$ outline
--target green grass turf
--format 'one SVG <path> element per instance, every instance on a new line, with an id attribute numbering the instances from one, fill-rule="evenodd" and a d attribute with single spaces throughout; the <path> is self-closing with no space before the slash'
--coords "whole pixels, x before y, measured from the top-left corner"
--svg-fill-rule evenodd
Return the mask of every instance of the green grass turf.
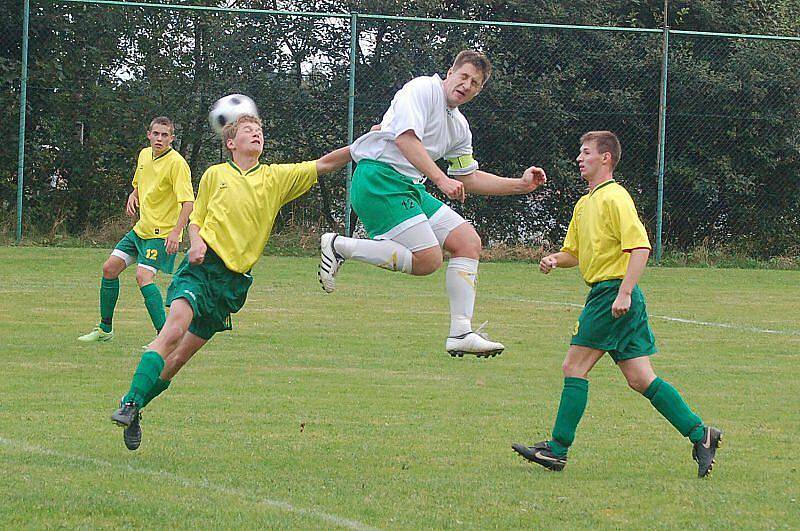
<path id="1" fill-rule="evenodd" d="M 492 360 L 452 359 L 442 350 L 448 323 L 443 270 L 427 278 L 411 278 L 350 262 L 343 267 L 335 294 L 324 294 L 317 283 L 315 259 L 264 257 L 254 270 L 255 282 L 244 310 L 234 318 L 234 331 L 218 335 L 177 376 L 171 388 L 144 411 L 142 449 L 129 453 L 109 417 L 128 385 L 142 345 L 153 337 L 132 270 L 122 274 L 114 342 L 85 346 L 74 339 L 96 324 L 100 268 L 107 251 L 90 249 L 0 248 L 0 521 L 3 527 L 311 527 L 444 528 L 795 527 L 800 525 L 799 427 L 800 271 L 652 268 L 642 280 L 661 353 L 653 359 L 658 374 L 675 385 L 701 417 L 726 431 L 712 479 L 699 481 L 688 444 L 644 399 L 629 389 L 608 357 L 591 374 L 589 404 L 564 474 L 551 473 L 523 461 L 510 451 L 511 442 L 535 442 L 548 437 L 561 391 L 560 366 L 579 307 L 587 290 L 574 269 L 541 276 L 527 263 L 482 264 L 475 323 L 490 319 L 489 332 L 507 345 L 506 353 Z M 668 321 L 662 316 L 733 325 L 728 328 Z"/>

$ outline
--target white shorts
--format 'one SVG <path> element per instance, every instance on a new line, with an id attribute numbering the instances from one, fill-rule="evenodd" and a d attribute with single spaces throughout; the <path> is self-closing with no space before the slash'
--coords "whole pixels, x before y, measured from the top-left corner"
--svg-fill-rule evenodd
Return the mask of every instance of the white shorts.
<path id="1" fill-rule="evenodd" d="M 447 205 L 442 205 L 430 218 L 421 221 L 388 238 L 380 237 L 376 239 L 389 239 L 402 245 L 414 252 L 438 246 L 442 248 L 449 233 L 467 221 Z"/>

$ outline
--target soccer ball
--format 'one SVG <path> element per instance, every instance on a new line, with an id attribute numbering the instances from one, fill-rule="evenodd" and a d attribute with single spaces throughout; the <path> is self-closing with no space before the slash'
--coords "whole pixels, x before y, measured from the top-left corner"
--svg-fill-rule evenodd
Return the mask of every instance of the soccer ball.
<path id="1" fill-rule="evenodd" d="M 258 117 L 258 111 L 255 102 L 250 98 L 241 94 L 231 94 L 216 101 L 212 106 L 209 113 L 209 122 L 213 130 L 220 134 L 226 125 L 235 122 L 238 117 L 246 114 Z"/>

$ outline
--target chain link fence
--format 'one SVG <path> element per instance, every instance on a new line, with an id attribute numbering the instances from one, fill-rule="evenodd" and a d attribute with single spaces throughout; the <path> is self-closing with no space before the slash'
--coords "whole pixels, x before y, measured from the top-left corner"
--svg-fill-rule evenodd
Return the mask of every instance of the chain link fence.
<path id="1" fill-rule="evenodd" d="M 205 168 L 225 157 L 205 118 L 216 98 L 235 92 L 250 95 L 259 105 L 267 137 L 264 160 L 272 163 L 314 159 L 378 124 L 395 91 L 416 75 L 445 74 L 456 53 L 465 48 L 480 49 L 491 58 L 496 70 L 482 94 L 462 109 L 472 125 L 476 157 L 487 171 L 514 178 L 532 163 L 546 168 L 551 183 L 530 196 L 470 197 L 465 205 L 451 205 L 474 223 L 486 244 L 557 245 L 563 237 L 575 202 L 585 190 L 574 165 L 580 134 L 591 129 L 610 129 L 620 136 L 624 155 L 616 175 L 632 193 L 654 242 L 660 217 L 664 247 L 676 250 L 702 245 L 736 245 L 755 255 L 800 254 L 800 102 L 800 75 L 792 65 L 800 64 L 800 41 L 669 32 L 663 212 L 659 211 L 658 149 L 663 40 L 662 30 L 447 21 L 366 15 L 279 12 L 73 0 L 31 4 L 25 118 L 22 231 L 83 233 L 121 214 L 138 150 L 146 144 L 145 131 L 152 116 L 166 114 L 176 122 L 176 147 L 191 164 L 195 185 Z M 17 139 L 21 78 L 22 16 L 8 18 L 0 67 L 2 130 L 10 141 L 0 151 L 3 175 L 0 186 L 4 230 L 10 234 L 17 195 Z M 345 230 L 347 173 L 322 179 L 311 193 L 284 208 L 278 223 Z"/>

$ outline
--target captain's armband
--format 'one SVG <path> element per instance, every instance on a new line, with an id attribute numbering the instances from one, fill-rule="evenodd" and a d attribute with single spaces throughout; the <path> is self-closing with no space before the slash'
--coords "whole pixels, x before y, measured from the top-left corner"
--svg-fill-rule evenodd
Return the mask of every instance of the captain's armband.
<path id="1" fill-rule="evenodd" d="M 479 167 L 478 163 L 471 154 L 453 158 L 447 158 L 448 168 L 447 172 L 449 176 L 463 176 L 475 172 Z"/>

